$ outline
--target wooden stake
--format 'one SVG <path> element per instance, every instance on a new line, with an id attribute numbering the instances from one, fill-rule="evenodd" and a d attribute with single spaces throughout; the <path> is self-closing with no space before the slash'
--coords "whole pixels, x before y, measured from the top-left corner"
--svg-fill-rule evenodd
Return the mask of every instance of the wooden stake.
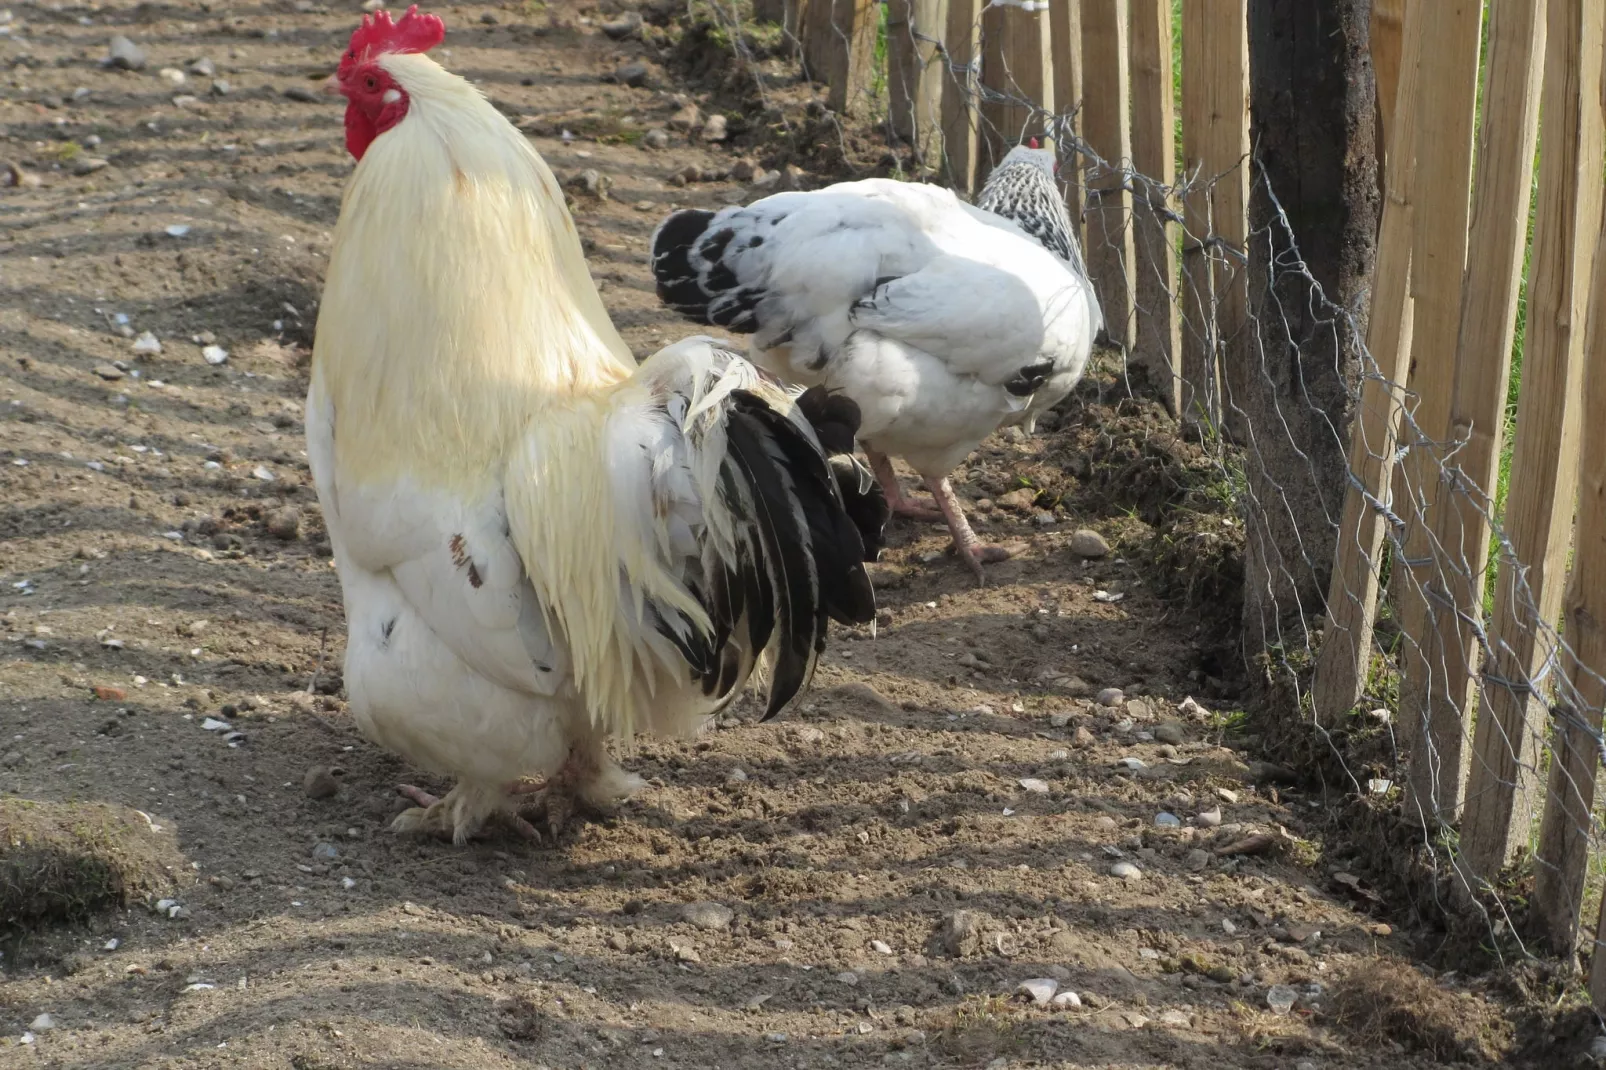
<path id="1" fill-rule="evenodd" d="M 1550 0 L 1545 84 L 1542 103 L 1543 147 L 1518 420 L 1505 518 L 1511 553 L 1500 564 L 1492 631 L 1493 658 L 1485 683 L 1491 715 L 1510 727 L 1513 742 L 1545 724 L 1544 695 L 1527 688 L 1555 653 L 1553 628 L 1560 612 L 1578 480 L 1590 258 L 1602 223 L 1602 54 L 1606 49 L 1606 9 L 1596 0 Z M 1552 765 L 1552 799 L 1542 821 L 1536 862 L 1533 908 L 1550 947 L 1569 954 L 1575 937 L 1588 857 L 1595 757 L 1577 750 L 1583 740 L 1574 732 Z M 1591 606 L 1601 591 L 1580 591 L 1578 606 Z M 1598 708 L 1577 713 L 1597 720 Z"/>
<path id="2" fill-rule="evenodd" d="M 1137 335 L 1133 361 L 1145 367 L 1168 410 L 1177 415 L 1181 401 L 1181 321 L 1178 297 L 1176 227 L 1165 218 L 1175 213 L 1171 189 L 1176 185 L 1175 116 L 1172 53 L 1172 6 L 1170 0 L 1131 0 L 1132 157 L 1135 171 L 1149 180 L 1135 188 Z"/>
<path id="3" fill-rule="evenodd" d="M 1184 202 L 1182 346 L 1180 408 L 1184 420 L 1218 429 L 1222 422 L 1220 361 L 1247 321 L 1245 252 L 1249 182 L 1249 73 L 1246 0 L 1191 0 L 1183 6 L 1183 112 L 1184 176 L 1189 185 Z"/>
<path id="4" fill-rule="evenodd" d="M 936 170 L 942 157 L 941 129 L 942 91 L 947 69 L 939 45 L 946 20 L 948 0 L 888 0 L 887 47 L 887 73 L 890 116 L 895 134 L 912 146 L 923 169 Z"/>
<path id="5" fill-rule="evenodd" d="M 1457 717 L 1430 721 L 1429 695 L 1431 687 L 1443 687 L 1441 667 L 1433 655 L 1436 622 L 1425 597 L 1441 566 L 1433 554 L 1432 523 L 1439 500 L 1443 444 L 1447 438 L 1468 235 L 1474 121 L 1482 12 L 1481 0 L 1425 0 L 1426 36 L 1419 69 L 1416 183 L 1434 193 L 1433 210 L 1417 214 L 1412 256 L 1413 334 L 1408 387 L 1415 398 L 1411 423 L 1401 427 L 1400 436 L 1409 451 L 1396 482 L 1402 481 L 1407 495 L 1396 497 L 1394 509 L 1406 522 L 1404 560 L 1395 559 L 1393 573 L 1402 619 L 1402 680 L 1397 730 L 1411 749 L 1409 808 L 1428 821 L 1452 821 L 1459 805 L 1464 766 L 1466 725 Z"/>
<path id="6" fill-rule="evenodd" d="M 983 50 L 982 84 L 997 95 L 982 104 L 982 136 L 986 145 L 977 178 L 978 187 L 1006 152 L 1031 136 L 1046 136 L 1045 117 L 1055 112 L 1049 43 L 1047 13 L 1028 12 L 1019 7 L 993 5 L 985 9 L 982 22 Z"/>
<path id="7" fill-rule="evenodd" d="M 1128 46 L 1128 0 L 1082 0 L 1083 58 L 1092 60 L 1083 73 L 1085 139 L 1104 164 L 1089 163 L 1087 173 L 1087 263 L 1100 301 L 1109 338 L 1130 355 L 1135 337 L 1135 248 L 1132 221 L 1132 195 L 1123 169 L 1130 166 L 1130 62 Z"/>
<path id="8" fill-rule="evenodd" d="M 868 111 L 871 103 L 870 90 L 875 43 L 879 28 L 879 11 L 875 0 L 810 0 L 803 14 L 803 54 L 805 66 L 811 79 L 828 87 L 828 107 L 840 115 L 861 115 Z"/>
<path id="9" fill-rule="evenodd" d="M 1085 251 L 1086 245 L 1083 223 L 1085 200 L 1082 177 L 1084 168 L 1079 151 L 1073 142 L 1083 138 L 1082 90 L 1083 70 L 1081 7 L 1077 2 L 1051 7 L 1044 17 L 1050 17 L 1051 63 L 1056 111 L 1067 118 L 1070 138 L 1062 137 L 1056 145 L 1061 166 L 1061 177 L 1066 181 L 1066 201 L 1076 238 Z"/>
<path id="10" fill-rule="evenodd" d="M 1453 611 L 1440 616 L 1438 634 L 1445 688 L 1432 690 L 1429 701 L 1447 706 L 1429 717 L 1446 723 L 1457 715 L 1448 706 L 1470 711 L 1476 695 L 1477 648 L 1470 623 L 1481 618 L 1489 536 L 1504 426 L 1507 391 L 1527 233 L 1545 50 L 1544 7 L 1524 0 L 1493 0 L 1487 25 L 1485 103 L 1478 146 L 1471 231 L 1459 332 L 1459 349 L 1450 417 L 1451 438 L 1461 446 L 1449 457 L 1457 480 L 1434 519 L 1437 545 L 1455 566 L 1441 574 L 1445 584 L 1434 587 L 1434 599 Z M 1527 795 L 1537 751 L 1536 736 L 1486 713 L 1478 716 L 1460 841 L 1463 859 L 1473 877 L 1492 883 L 1525 833 L 1536 807 Z"/>
<path id="11" fill-rule="evenodd" d="M 942 72 L 942 136 L 949 184 L 967 197 L 974 192 L 976 160 L 978 145 L 978 116 L 975 108 L 980 80 L 976 77 L 979 28 L 977 17 L 977 0 L 949 0 L 944 38 L 948 69 Z"/>

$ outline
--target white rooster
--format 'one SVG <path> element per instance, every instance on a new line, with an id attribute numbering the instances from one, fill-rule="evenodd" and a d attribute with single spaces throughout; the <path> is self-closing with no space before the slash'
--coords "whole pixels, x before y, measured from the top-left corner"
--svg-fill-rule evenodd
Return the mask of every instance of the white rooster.
<path id="1" fill-rule="evenodd" d="M 875 553 L 887 510 L 872 479 L 827 452 L 849 453 L 857 421 L 851 402 L 819 391 L 797 397 L 709 338 L 687 339 L 636 365 L 605 313 L 557 182 L 524 137 L 472 86 L 423 55 L 444 37 L 441 19 L 412 10 L 397 22 L 384 12 L 362 20 L 327 87 L 347 97 L 346 146 L 358 161 L 342 202 L 317 329 L 307 423 L 309 457 L 341 581 L 349 630 L 344 673 L 355 721 L 370 739 L 458 783 L 443 799 L 404 786 L 416 803 L 394 826 L 468 839 L 493 815 L 507 815 L 525 836 L 538 834 L 515 810 L 532 777 L 545 777 L 545 814 L 554 835 L 577 800 L 606 807 L 642 786 L 608 756 L 607 742 L 645 732 L 688 734 L 732 700 L 761 662 L 769 664 L 769 717 L 808 684 L 830 620 L 871 622 L 875 605 L 862 561 Z"/>
<path id="2" fill-rule="evenodd" d="M 947 522 L 958 553 L 981 580 L 983 564 L 1010 556 L 1005 548 L 982 543 L 970 528 L 948 475 L 992 431 L 1017 422 L 1032 430 L 1039 414 L 1065 397 L 1082 375 L 1103 319 L 1055 183 L 1053 154 L 1029 144 L 1012 149 L 992 175 L 976 208 L 944 188 L 878 179 L 841 183 L 819 191 L 784 193 L 716 212 L 688 209 L 671 214 L 653 236 L 653 265 L 660 300 L 695 322 L 751 334 L 754 360 L 789 381 L 835 389 L 858 403 L 862 416 L 859 439 L 895 513 Z M 902 494 L 888 456 L 904 457 L 932 490 L 936 509 Z"/>

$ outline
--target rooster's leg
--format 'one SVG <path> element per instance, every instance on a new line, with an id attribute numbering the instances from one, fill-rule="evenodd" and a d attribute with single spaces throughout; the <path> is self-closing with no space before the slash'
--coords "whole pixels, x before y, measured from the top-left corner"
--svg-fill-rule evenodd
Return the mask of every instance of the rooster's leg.
<path id="1" fill-rule="evenodd" d="M 889 507 L 894 514 L 918 520 L 933 521 L 944 519 L 943 514 L 933 499 L 921 499 L 905 496 L 888 456 L 866 449 L 866 455 L 888 502 Z"/>
<path id="2" fill-rule="evenodd" d="M 521 814 L 544 818 L 549 838 L 555 844 L 573 816 L 580 811 L 604 812 L 645 785 L 640 778 L 623 770 L 611 759 L 601 741 L 588 741 L 575 744 L 561 767 L 542 785 L 533 785 L 523 782 L 514 789 L 515 793 L 535 796 L 534 800 L 521 808 Z"/>
<path id="3" fill-rule="evenodd" d="M 983 543 L 972 530 L 963 512 L 961 504 L 947 477 L 935 480 L 927 475 L 926 482 L 934 488 L 934 495 L 939 508 L 952 534 L 956 550 L 980 582 L 985 582 L 981 565 L 1005 560 L 1012 556 L 1011 550 L 1001 546 Z"/>

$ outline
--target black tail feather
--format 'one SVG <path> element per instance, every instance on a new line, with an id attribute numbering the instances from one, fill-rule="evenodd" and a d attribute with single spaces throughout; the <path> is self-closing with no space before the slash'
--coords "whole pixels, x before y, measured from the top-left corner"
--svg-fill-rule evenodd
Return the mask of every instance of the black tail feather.
<path id="1" fill-rule="evenodd" d="M 697 209 L 683 209 L 673 213 L 660 224 L 652 239 L 651 261 L 659 299 L 669 308 L 699 324 L 712 325 L 708 317 L 710 294 L 706 292 L 690 260 L 691 250 L 702 240 L 715 213 Z"/>

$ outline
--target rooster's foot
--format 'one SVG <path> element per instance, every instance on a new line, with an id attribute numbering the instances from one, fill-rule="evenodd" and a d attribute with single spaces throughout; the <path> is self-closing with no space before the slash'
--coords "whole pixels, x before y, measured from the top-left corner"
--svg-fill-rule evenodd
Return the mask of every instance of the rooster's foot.
<path id="1" fill-rule="evenodd" d="M 399 833 L 417 833 L 431 835 L 461 844 L 479 832 L 479 827 L 459 830 L 448 799 L 436 796 L 414 785 L 400 785 L 397 792 L 418 805 L 404 811 L 394 819 L 390 828 Z M 527 821 L 510 811 L 498 810 L 489 815 L 504 819 L 519 836 L 540 843 L 540 833 Z M 508 788 L 509 794 L 525 794 L 539 789 L 540 785 L 520 780 Z"/>

